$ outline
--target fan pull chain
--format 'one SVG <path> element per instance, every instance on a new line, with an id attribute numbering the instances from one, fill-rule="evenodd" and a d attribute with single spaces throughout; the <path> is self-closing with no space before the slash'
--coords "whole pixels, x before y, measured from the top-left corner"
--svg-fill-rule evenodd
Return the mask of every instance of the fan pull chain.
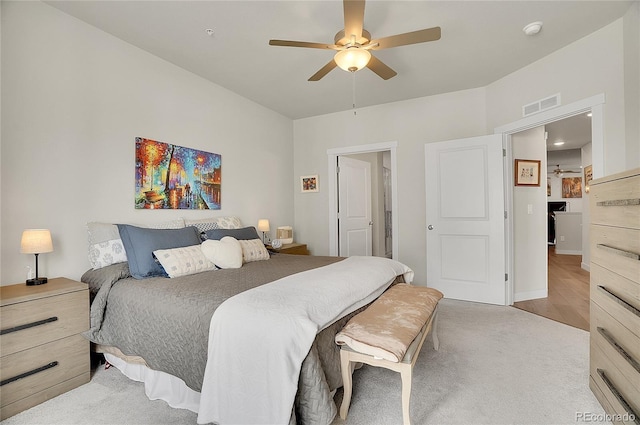
<path id="1" fill-rule="evenodd" d="M 356 114 L 356 95 L 355 76 L 355 71 L 352 71 L 352 105 L 354 117 Z"/>

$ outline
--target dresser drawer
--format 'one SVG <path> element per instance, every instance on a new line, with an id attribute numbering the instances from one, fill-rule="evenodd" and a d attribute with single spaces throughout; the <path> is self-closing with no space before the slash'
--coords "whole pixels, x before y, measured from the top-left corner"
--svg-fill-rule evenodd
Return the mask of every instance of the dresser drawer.
<path id="1" fill-rule="evenodd" d="M 631 359 L 629 363 L 640 367 L 640 336 L 634 333 L 604 310 L 598 305 L 592 301 L 590 305 L 590 333 L 591 341 L 604 346 L 620 347 Z"/>
<path id="2" fill-rule="evenodd" d="M 603 224 L 621 227 L 627 227 L 636 229 L 640 229 L 640 175 L 632 177 L 605 182 L 600 184 L 592 185 L 590 195 L 590 205 L 591 223 L 596 224 Z"/>
<path id="3" fill-rule="evenodd" d="M 620 404 L 616 404 L 616 408 L 611 404 L 597 384 L 593 376 L 590 376 L 589 382 L 589 386 L 596 398 L 602 406 L 611 421 L 615 425 L 637 425 L 636 421 L 631 419 L 630 414 Z M 612 396 L 611 392 L 605 387 L 608 396 Z"/>
<path id="4" fill-rule="evenodd" d="M 640 336 L 640 317 L 638 317 L 637 300 L 628 295 L 633 291 L 637 291 L 638 285 L 628 280 L 615 275 L 615 274 L 600 267 L 592 264 L 591 271 L 591 284 L 590 288 L 591 296 L 591 301 L 612 316 L 632 333 L 637 336 Z"/>
<path id="5" fill-rule="evenodd" d="M 79 334 L 50 342 L 46 344 L 0 358 L 0 379 L 4 385 L 0 386 L 0 404 L 4 406 L 65 381 L 84 374 L 90 370 L 89 341 Z M 43 370 L 5 384 L 6 381 L 41 368 Z"/>
<path id="6" fill-rule="evenodd" d="M 590 355 L 590 375 L 604 396 L 617 413 L 621 414 L 625 412 L 636 417 L 640 417 L 637 415 L 640 411 L 640 393 L 637 389 L 640 373 L 627 377 L 618 369 L 602 350 L 598 344 L 591 344 Z M 634 423 L 633 419 L 621 422 Z"/>
<path id="7" fill-rule="evenodd" d="M 0 355 L 5 356 L 45 343 L 85 331 L 89 328 L 89 309 L 88 290 L 83 290 L 70 293 L 7 305 L 0 308 L 0 321 L 3 333 L 0 337 Z"/>
<path id="8" fill-rule="evenodd" d="M 640 281 L 640 230 L 622 228 L 597 225 L 591 225 L 590 229 L 591 251 L 591 262 L 595 263 L 615 272 L 635 282 Z"/>
<path id="9" fill-rule="evenodd" d="M 640 337 L 632 333 L 608 314 L 599 308 L 596 304 L 592 303 L 591 328 L 590 336 L 592 344 L 596 343 L 613 365 L 627 378 L 638 394 L 640 394 Z"/>

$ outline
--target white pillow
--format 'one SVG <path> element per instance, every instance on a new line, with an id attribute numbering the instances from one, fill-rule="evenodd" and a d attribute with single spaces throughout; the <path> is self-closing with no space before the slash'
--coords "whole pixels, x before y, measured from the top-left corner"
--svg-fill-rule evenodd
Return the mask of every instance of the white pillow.
<path id="1" fill-rule="evenodd" d="M 88 242 L 88 257 L 90 265 L 94 269 L 98 269 L 113 264 L 127 261 L 126 253 L 116 224 L 100 222 L 87 222 Z M 165 229 L 174 229 L 185 228 L 184 219 L 180 218 L 178 219 L 151 225 L 150 228 Z"/>
<path id="2" fill-rule="evenodd" d="M 93 244 L 89 246 L 89 261 L 93 269 L 98 269 L 113 264 L 127 261 L 126 253 L 121 239 L 120 238 L 114 239 L 103 242 Z"/>
<path id="3" fill-rule="evenodd" d="M 268 252 L 263 243 L 260 239 L 252 239 L 250 240 L 239 240 L 242 249 L 243 261 L 246 263 L 255 261 L 266 260 L 270 258 Z"/>
<path id="4" fill-rule="evenodd" d="M 241 268 L 243 261 L 243 252 L 239 241 L 231 236 L 226 236 L 218 240 L 206 240 L 202 242 L 201 249 L 206 258 L 218 267 L 222 269 L 235 268 Z"/>
<path id="5" fill-rule="evenodd" d="M 185 226 L 189 226 L 193 225 L 199 228 L 203 226 L 209 226 L 210 228 L 201 231 L 211 230 L 216 228 L 225 229 L 238 229 L 243 227 L 242 223 L 239 217 L 235 216 L 223 216 L 219 217 L 213 217 L 201 219 L 189 219 L 185 218 L 184 221 Z"/>
<path id="6" fill-rule="evenodd" d="M 207 259 L 203 253 L 199 244 L 190 246 L 178 248 L 157 250 L 152 251 L 170 278 L 188 275 L 215 269 L 215 265 Z"/>

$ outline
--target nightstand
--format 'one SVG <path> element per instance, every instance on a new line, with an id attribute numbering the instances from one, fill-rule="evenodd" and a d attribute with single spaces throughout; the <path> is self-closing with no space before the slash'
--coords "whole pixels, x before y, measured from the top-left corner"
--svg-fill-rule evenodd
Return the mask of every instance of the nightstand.
<path id="1" fill-rule="evenodd" d="M 46 284 L 35 286 L 20 284 L 0 287 L 0 421 L 88 382 L 90 378 L 90 343 L 80 334 L 89 329 L 89 292 L 86 284 L 64 278 L 53 278 Z"/>
<path id="2" fill-rule="evenodd" d="M 283 244 L 282 247 L 277 249 L 267 245 L 267 249 L 273 252 L 286 254 L 299 255 L 310 255 L 306 244 L 294 243 L 289 244 Z"/>

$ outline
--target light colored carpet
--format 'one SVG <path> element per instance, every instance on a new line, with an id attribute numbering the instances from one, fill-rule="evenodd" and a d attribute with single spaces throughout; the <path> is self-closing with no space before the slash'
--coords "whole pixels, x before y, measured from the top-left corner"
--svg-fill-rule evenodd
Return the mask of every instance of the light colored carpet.
<path id="1" fill-rule="evenodd" d="M 581 423 L 578 414 L 587 413 L 604 417 L 604 412 L 588 387 L 588 355 L 589 333 L 566 325 L 513 308 L 447 300 L 440 302 L 439 332 L 440 350 L 435 352 L 429 336 L 414 370 L 411 406 L 412 423 L 416 425 L 429 424 L 527 424 L 536 425 Z M 145 397 L 143 384 L 131 381 L 114 368 L 105 371 L 102 367 L 95 371 L 91 382 L 2 422 L 3 425 L 52 424 L 68 425 L 77 424 L 195 424 L 197 415 L 191 412 L 172 408 L 162 401 L 150 401 Z M 333 424 L 364 425 L 402 424 L 400 375 L 385 369 L 365 366 L 354 373 L 354 391 L 347 421 L 336 419 Z M 340 390 L 336 396 L 339 405 L 341 394 Z"/>

